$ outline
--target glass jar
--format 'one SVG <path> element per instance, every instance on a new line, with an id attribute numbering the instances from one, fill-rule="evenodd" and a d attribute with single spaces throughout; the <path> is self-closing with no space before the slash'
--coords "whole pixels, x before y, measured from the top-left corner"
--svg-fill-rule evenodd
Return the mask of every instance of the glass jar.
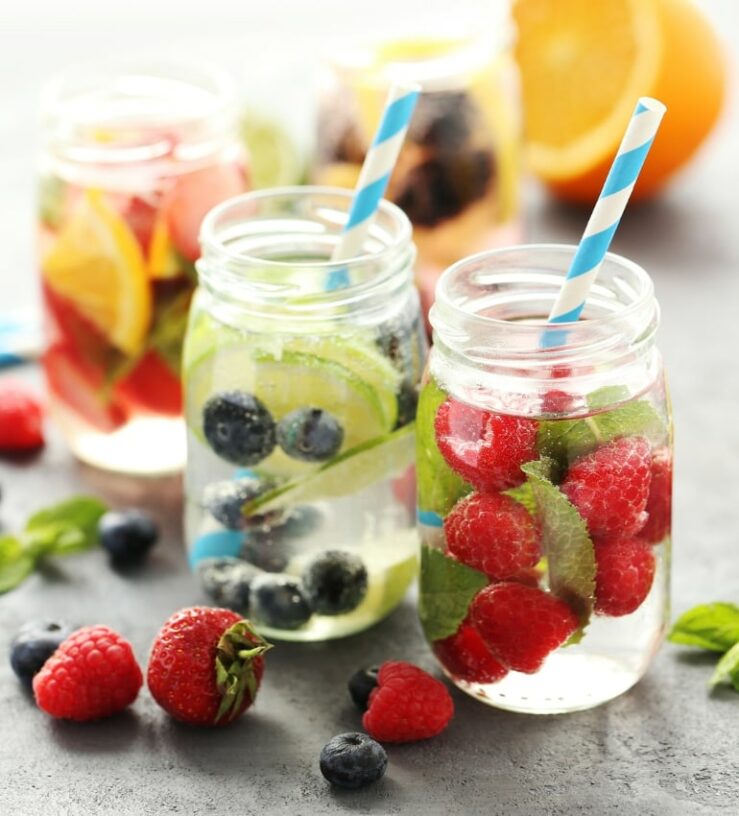
<path id="1" fill-rule="evenodd" d="M 207 67 L 177 64 L 78 70 L 60 78 L 46 89 L 42 109 L 42 154 L 40 158 L 39 257 L 48 346 L 44 361 L 51 408 L 74 453 L 86 462 L 115 471 L 143 474 L 167 473 L 184 467 L 185 453 L 180 375 L 181 347 L 195 278 L 194 263 L 199 254 L 198 232 L 202 218 L 213 205 L 248 188 L 246 158 L 237 132 L 238 110 L 235 87 L 229 77 Z"/>
<path id="2" fill-rule="evenodd" d="M 531 713 L 560 713 L 593 707 L 623 693 L 641 678 L 661 643 L 668 618 L 672 452 L 671 417 L 660 355 L 654 341 L 660 315 L 650 278 L 640 267 L 621 257 L 608 254 L 580 321 L 557 328 L 559 345 L 543 348 L 543 326 L 574 252 L 574 247 L 540 245 L 508 248 L 467 258 L 443 273 L 431 313 L 434 340 L 418 408 L 418 493 L 421 540 L 420 614 L 426 637 L 446 673 L 463 691 L 498 708 Z"/>
<path id="3" fill-rule="evenodd" d="M 420 38 L 416 14 L 414 34 L 398 31 L 396 39 L 385 39 L 363 47 L 353 44 L 327 68 L 319 112 L 314 180 L 321 183 L 353 187 L 381 116 L 389 82 L 412 79 L 423 88 L 386 196 L 400 206 L 411 220 L 420 257 L 416 272 L 425 313 L 432 306 L 435 282 L 443 269 L 467 254 L 520 241 L 519 205 L 521 120 L 518 77 L 511 51 L 512 33 L 507 3 L 488 2 L 471 10 L 466 17 L 457 7 L 451 21 L 447 5 L 434 28 L 424 25 Z"/>
<path id="4" fill-rule="evenodd" d="M 347 215 L 352 196 L 345 190 L 305 187 L 256 192 L 227 201 L 206 216 L 201 234 L 203 256 L 197 265 L 200 280 L 186 337 L 184 366 L 188 452 L 186 479 L 186 530 L 190 561 L 205 585 L 219 571 L 219 559 L 242 559 L 248 592 L 237 605 L 266 636 L 292 640 L 320 640 L 352 634 L 377 622 L 400 602 L 417 570 L 417 534 L 415 530 L 414 419 L 426 347 L 417 293 L 413 286 L 414 251 L 409 221 L 396 206 L 383 201 L 361 257 L 337 263 L 329 260 Z"/>

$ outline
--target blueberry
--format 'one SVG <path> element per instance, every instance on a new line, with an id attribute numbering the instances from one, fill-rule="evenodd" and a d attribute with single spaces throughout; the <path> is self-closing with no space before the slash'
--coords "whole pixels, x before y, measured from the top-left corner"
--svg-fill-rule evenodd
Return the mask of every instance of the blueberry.
<path id="1" fill-rule="evenodd" d="M 251 585 L 251 604 L 253 616 L 262 623 L 274 628 L 288 630 L 297 629 L 308 621 L 313 613 L 305 596 L 300 581 L 290 576 L 282 574 L 263 574 L 254 579 Z"/>
<path id="2" fill-rule="evenodd" d="M 319 509 L 310 505 L 304 505 L 293 508 L 283 515 L 280 524 L 272 528 L 283 537 L 293 539 L 306 537 L 316 532 L 320 527 L 323 521 L 324 515 Z"/>
<path id="3" fill-rule="evenodd" d="M 280 446 L 287 455 L 296 459 L 309 462 L 320 462 L 328 460 L 338 453 L 344 438 L 344 431 L 336 418 L 326 411 L 316 408 L 305 407 L 294 410 L 282 418 L 277 427 L 277 440 Z"/>
<path id="4" fill-rule="evenodd" d="M 373 666 L 360 669 L 351 676 L 348 682 L 348 687 L 351 698 L 357 707 L 362 711 L 366 711 L 371 692 L 377 687 L 378 682 L 377 678 L 379 670 L 379 666 Z"/>
<path id="5" fill-rule="evenodd" d="M 261 573 L 253 566 L 237 558 L 222 557 L 202 560 L 198 566 L 198 575 L 205 594 L 218 605 L 245 614 L 249 608 L 251 582 Z"/>
<path id="6" fill-rule="evenodd" d="M 459 151 L 468 146 L 475 130 L 482 125 L 479 109 L 466 93 L 458 92 L 436 92 L 420 95 L 409 130 L 407 139 L 435 151 L 446 152 Z"/>
<path id="7" fill-rule="evenodd" d="M 239 391 L 217 393 L 206 402 L 203 413 L 203 431 L 208 442 L 216 454 L 227 461 L 237 465 L 248 466 L 255 465 L 271 454 L 275 446 L 275 423 L 270 413 L 260 400 L 248 393 Z"/>
<path id="8" fill-rule="evenodd" d="M 235 480 L 227 480 L 209 484 L 205 488 L 202 501 L 203 505 L 217 521 L 229 530 L 239 530 L 251 525 L 261 523 L 263 516 L 256 516 L 249 518 L 243 515 L 242 509 L 245 502 L 252 500 L 273 487 L 275 483 L 271 480 L 252 477 L 245 477 Z"/>
<path id="9" fill-rule="evenodd" d="M 398 412 L 396 427 L 400 428 L 411 422 L 415 419 L 419 396 L 418 386 L 408 380 L 402 382 L 397 396 Z"/>
<path id="10" fill-rule="evenodd" d="M 159 538 L 159 531 L 157 526 L 148 514 L 136 509 L 128 509 L 120 511 L 111 511 L 104 514 L 98 523 L 98 532 L 101 544 L 107 552 L 114 566 L 131 566 L 141 562 Z"/>
<path id="11" fill-rule="evenodd" d="M 356 608 L 366 595 L 368 582 L 367 571 L 362 561 L 357 555 L 342 551 L 329 550 L 318 555 L 307 564 L 302 574 L 302 578 L 308 600 L 317 613 L 325 615 L 338 615 L 346 613 Z"/>
<path id="12" fill-rule="evenodd" d="M 47 620 L 31 621 L 22 627 L 13 638 L 10 645 L 10 661 L 12 669 L 24 686 L 31 690 L 33 677 L 40 671 L 44 664 L 60 645 L 72 633 L 73 628 L 66 623 Z"/>
<path id="13" fill-rule="evenodd" d="M 282 573 L 286 568 L 293 553 L 287 548 L 277 534 L 262 530 L 256 530 L 247 534 L 241 552 L 242 558 L 259 569 L 271 573 Z"/>
<path id="14" fill-rule="evenodd" d="M 261 517 L 263 523 L 252 525 L 246 534 L 241 555 L 247 561 L 267 572 L 283 572 L 296 552 L 296 540 L 309 536 L 319 528 L 323 518 L 323 513 L 310 505 L 306 505 Z"/>
<path id="15" fill-rule="evenodd" d="M 382 777 L 386 771 L 388 760 L 386 752 L 380 744 L 364 733 L 352 732 L 334 736 L 323 748 L 320 755 L 320 769 L 324 777 L 333 785 L 344 788 L 356 789 L 376 781 Z"/>

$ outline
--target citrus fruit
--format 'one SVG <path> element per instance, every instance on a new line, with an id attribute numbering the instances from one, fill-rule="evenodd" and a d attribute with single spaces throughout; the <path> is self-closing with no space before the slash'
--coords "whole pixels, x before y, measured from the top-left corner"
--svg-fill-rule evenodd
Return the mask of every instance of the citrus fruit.
<path id="1" fill-rule="evenodd" d="M 266 118 L 250 112 L 245 118 L 243 128 L 243 136 L 250 154 L 253 186 L 257 189 L 289 185 L 299 184 L 303 173 L 302 161 L 296 148 L 289 136 L 278 124 Z"/>
<path id="2" fill-rule="evenodd" d="M 131 230 L 116 212 L 108 206 L 101 192 L 87 189 L 69 219 L 60 229 L 56 243 L 45 256 L 42 263 L 43 275 L 49 287 L 72 303 L 82 315 L 98 329 L 111 344 L 126 354 L 135 355 L 141 350 L 149 327 L 152 306 L 150 289 L 142 252 Z"/>
<path id="3" fill-rule="evenodd" d="M 645 94 L 663 101 L 668 110 L 634 191 L 633 198 L 645 198 L 655 193 L 674 172 L 686 162 L 709 133 L 721 110 L 725 88 L 725 67 L 717 37 L 700 11 L 688 0 L 602 0 L 596 4 L 586 0 L 517 0 L 513 10 L 519 33 L 516 51 L 522 77 L 528 156 L 532 170 L 561 198 L 593 204 L 596 200 L 638 97 Z"/>
<path id="4" fill-rule="evenodd" d="M 122 403 L 130 406 L 133 412 L 142 410 L 170 416 L 179 416 L 182 411 L 182 391 L 179 377 L 172 370 L 155 350 L 149 350 L 141 359 L 130 373 L 116 384 L 115 393 Z"/>

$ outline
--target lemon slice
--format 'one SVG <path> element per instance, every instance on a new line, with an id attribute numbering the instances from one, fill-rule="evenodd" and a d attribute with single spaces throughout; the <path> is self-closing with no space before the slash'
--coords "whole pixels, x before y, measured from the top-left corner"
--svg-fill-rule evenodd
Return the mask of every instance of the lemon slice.
<path id="1" fill-rule="evenodd" d="M 105 201 L 102 192 L 95 190 L 87 190 L 69 220 L 61 227 L 56 245 L 43 258 L 42 271 L 49 286 L 74 304 L 82 315 L 95 325 L 112 344 L 127 355 L 137 355 L 143 347 L 151 317 L 152 301 L 145 261 L 135 237 L 124 221 Z"/>

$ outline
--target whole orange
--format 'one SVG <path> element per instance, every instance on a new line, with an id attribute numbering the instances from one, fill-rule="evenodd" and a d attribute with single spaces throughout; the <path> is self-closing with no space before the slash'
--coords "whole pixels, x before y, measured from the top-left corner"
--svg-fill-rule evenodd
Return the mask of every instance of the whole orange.
<path id="1" fill-rule="evenodd" d="M 668 110 L 632 196 L 636 199 L 653 196 L 676 170 L 685 164 L 710 132 L 720 113 L 725 95 L 726 70 L 720 43 L 709 23 L 691 0 L 515 0 L 514 15 L 518 28 L 517 57 L 521 71 L 526 125 L 527 152 L 531 169 L 557 196 L 570 201 L 592 203 L 597 197 L 639 95 L 653 96 L 666 104 Z"/>

